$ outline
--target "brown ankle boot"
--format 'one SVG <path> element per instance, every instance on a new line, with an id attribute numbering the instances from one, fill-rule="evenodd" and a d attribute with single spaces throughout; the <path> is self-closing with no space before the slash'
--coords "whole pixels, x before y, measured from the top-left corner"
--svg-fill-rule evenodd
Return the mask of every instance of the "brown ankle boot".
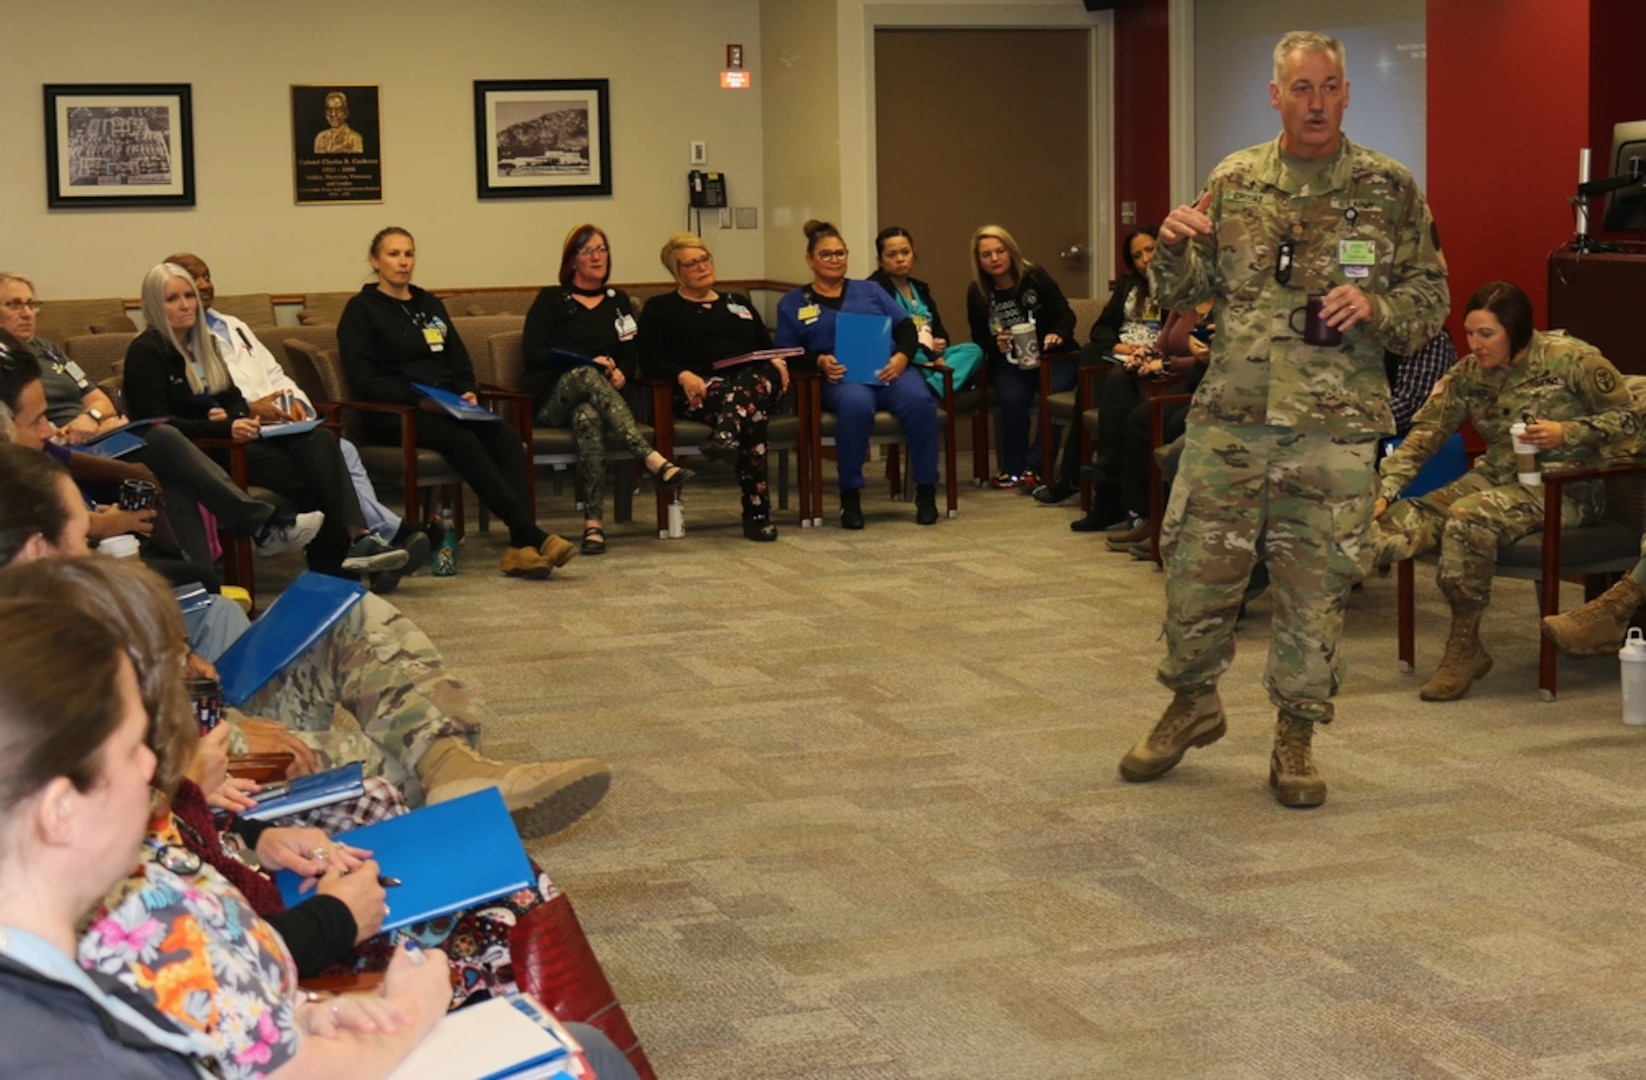
<path id="1" fill-rule="evenodd" d="M 1177 691 L 1172 702 L 1152 730 L 1123 757 L 1119 767 L 1120 774 L 1126 781 L 1143 782 L 1157 778 L 1174 768 L 1189 748 L 1207 746 L 1221 738 L 1226 732 L 1225 714 L 1215 687 L 1204 687 Z"/>
<path id="2" fill-rule="evenodd" d="M 1432 677 L 1420 690 L 1420 699 L 1428 701 L 1448 701 L 1463 698 L 1474 681 L 1486 675 L 1494 663 L 1480 641 L 1479 628 L 1482 611 L 1455 610 L 1442 662 Z"/>
<path id="3" fill-rule="evenodd" d="M 493 761 L 474 752 L 462 738 L 446 737 L 434 740 L 417 763 L 416 770 L 430 806 L 490 787 L 498 787 L 522 837 L 528 839 L 555 833 L 571 825 L 601 801 L 611 782 L 611 773 L 603 763 L 593 759 L 518 763 Z"/>
<path id="4" fill-rule="evenodd" d="M 1313 721 L 1293 717 L 1281 711 L 1278 719 L 1274 746 L 1271 755 L 1269 782 L 1280 805 L 1292 808 L 1310 808 L 1322 805 L 1326 799 L 1327 788 L 1312 759 L 1312 741 Z"/>
<path id="5" fill-rule="evenodd" d="M 1614 653 L 1619 649 L 1636 610 L 1646 601 L 1646 590 L 1631 577 L 1626 576 L 1599 597 L 1567 613 L 1545 617 L 1541 621 L 1543 633 L 1564 653 L 1573 656 L 1593 656 Z"/>

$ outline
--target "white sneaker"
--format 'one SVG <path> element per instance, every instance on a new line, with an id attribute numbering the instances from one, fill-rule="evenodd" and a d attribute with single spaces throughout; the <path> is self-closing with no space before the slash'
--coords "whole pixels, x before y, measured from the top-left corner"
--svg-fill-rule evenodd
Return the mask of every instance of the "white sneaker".
<path id="1" fill-rule="evenodd" d="M 258 554 L 266 556 L 276 555 L 291 551 L 301 551 L 313 540 L 324 523 L 325 515 L 319 511 L 299 513 L 292 524 L 271 527 L 262 539 L 253 544 Z"/>

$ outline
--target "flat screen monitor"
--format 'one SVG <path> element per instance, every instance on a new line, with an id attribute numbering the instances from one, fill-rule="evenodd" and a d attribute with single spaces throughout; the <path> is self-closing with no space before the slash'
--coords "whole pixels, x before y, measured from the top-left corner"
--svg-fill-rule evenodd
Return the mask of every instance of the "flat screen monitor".
<path id="1" fill-rule="evenodd" d="M 1646 120 L 1615 124 L 1610 163 L 1612 176 L 1641 175 L 1643 183 L 1607 194 L 1603 223 L 1606 230 L 1613 232 L 1646 231 Z M 1633 166 L 1631 158 L 1639 161 L 1639 166 Z"/>

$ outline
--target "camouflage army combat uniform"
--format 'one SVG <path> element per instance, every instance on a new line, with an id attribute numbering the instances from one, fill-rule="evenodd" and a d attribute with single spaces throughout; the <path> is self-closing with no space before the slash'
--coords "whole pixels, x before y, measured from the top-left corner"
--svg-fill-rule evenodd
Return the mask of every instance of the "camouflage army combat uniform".
<path id="1" fill-rule="evenodd" d="M 1404 444 L 1382 464 L 1379 496 L 1392 501 L 1465 420 L 1471 421 L 1488 446 L 1485 456 L 1463 477 L 1419 498 L 1394 502 L 1374 526 L 1374 560 L 1381 567 L 1439 547 L 1438 583 L 1456 617 L 1467 613 L 1478 634 L 1478 614 L 1488 604 L 1499 549 L 1544 527 L 1543 487 L 1519 484 L 1509 429 L 1514 422 L 1537 420 L 1562 422 L 1565 445 L 1538 453 L 1542 467 L 1595 462 L 1606 445 L 1637 434 L 1639 423 L 1624 381 L 1611 363 L 1589 344 L 1563 334 L 1537 332 L 1520 360 L 1494 369 L 1481 368 L 1474 356 L 1464 358 L 1439 384 L 1417 413 Z M 1562 499 L 1562 526 L 1572 527 L 1598 520 L 1604 509 L 1603 483 L 1593 481 L 1565 487 Z M 1462 694 L 1474 675 L 1460 685 L 1444 660 L 1440 674 L 1424 690 L 1425 698 L 1443 701 Z M 1488 668 L 1491 662 L 1481 649 L 1473 667 Z M 1472 657 L 1479 647 L 1472 640 L 1463 642 Z"/>
<path id="2" fill-rule="evenodd" d="M 1383 358 L 1385 349 L 1406 356 L 1438 332 L 1449 310 L 1445 265 L 1427 205 L 1410 172 L 1390 158 L 1356 147 L 1345 137 L 1335 156 L 1311 162 L 1282 155 L 1279 140 L 1234 153 L 1207 179 L 1213 235 L 1158 249 L 1150 270 L 1161 306 L 1184 311 L 1213 296 L 1217 327 L 1208 368 L 1191 406 L 1180 469 L 1164 519 L 1168 652 L 1157 673 L 1181 703 L 1197 692 L 1207 713 L 1189 745 L 1205 745 L 1224 732 L 1214 684 L 1232 660 L 1234 625 L 1261 539 L 1272 578 L 1273 632 L 1264 683 L 1283 720 L 1306 735 L 1314 722 L 1329 722 L 1342 673 L 1338 646 L 1347 592 L 1367 566 L 1376 438 L 1394 430 Z M 1289 323 L 1294 310 L 1337 286 L 1356 283 L 1371 299 L 1372 317 L 1345 332 L 1340 347 L 1307 345 Z M 1139 772 L 1129 754 L 1120 768 L 1127 780 L 1153 779 L 1181 757 L 1182 745 L 1171 760 Z M 1151 739 L 1173 723 L 1170 709 Z"/>
<path id="3" fill-rule="evenodd" d="M 481 730 L 466 688 L 446 671 L 437 648 L 411 619 L 380 597 L 368 593 L 325 635 L 274 680 L 246 702 L 241 711 L 247 715 L 278 720 L 317 752 L 323 768 L 352 761 L 364 761 L 367 775 L 384 777 L 401 789 L 410 805 L 421 805 L 423 795 L 416 764 L 434 739 L 458 736 L 477 749 Z M 335 707 L 340 706 L 354 716 L 362 731 L 334 730 Z M 231 752 L 244 752 L 244 741 L 231 737 Z"/>

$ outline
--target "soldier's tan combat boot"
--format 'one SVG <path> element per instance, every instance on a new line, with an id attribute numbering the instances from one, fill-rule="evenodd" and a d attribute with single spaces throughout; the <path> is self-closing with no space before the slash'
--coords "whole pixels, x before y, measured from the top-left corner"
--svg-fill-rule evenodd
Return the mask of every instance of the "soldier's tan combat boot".
<path id="1" fill-rule="evenodd" d="M 1428 701 L 1449 701 L 1463 698 L 1473 682 L 1491 671 L 1493 661 L 1481 643 L 1479 635 L 1480 611 L 1460 611 L 1454 609 L 1452 623 L 1442 662 L 1434 674 L 1420 690 L 1420 699 Z"/>
<path id="2" fill-rule="evenodd" d="M 1269 783 L 1281 805 L 1291 808 L 1310 808 L 1322 805 L 1326 799 L 1327 788 L 1312 759 L 1312 742 L 1313 721 L 1292 717 L 1281 711 L 1278 719 L 1274 746 L 1271 755 Z"/>
<path id="3" fill-rule="evenodd" d="M 1631 577 L 1625 577 L 1598 598 L 1570 612 L 1543 618 L 1541 622 L 1543 633 L 1564 653 L 1574 656 L 1590 656 L 1614 653 L 1619 649 L 1635 612 L 1646 600 L 1646 590 Z"/>
<path id="4" fill-rule="evenodd" d="M 1221 738 L 1226 732 L 1225 714 L 1215 687 L 1176 691 L 1173 700 L 1151 732 L 1134 746 L 1120 761 L 1119 772 L 1126 781 L 1136 782 L 1153 780 L 1171 770 L 1190 748 L 1207 746 Z"/>
<path id="5" fill-rule="evenodd" d="M 491 787 L 498 787 L 522 837 L 529 839 L 558 832 L 578 820 L 602 799 L 610 785 L 611 773 L 603 763 L 593 759 L 532 763 L 499 762 L 477 755 L 462 738 L 446 737 L 434 740 L 417 763 L 416 770 L 430 806 Z"/>

